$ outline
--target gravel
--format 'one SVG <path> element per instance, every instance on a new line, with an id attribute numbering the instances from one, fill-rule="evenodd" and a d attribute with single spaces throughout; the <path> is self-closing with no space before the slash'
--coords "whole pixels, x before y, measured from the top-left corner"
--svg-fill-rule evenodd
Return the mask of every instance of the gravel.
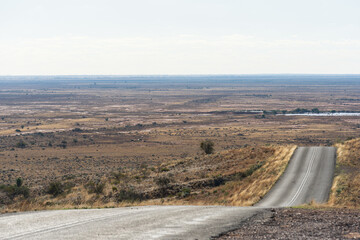
<path id="1" fill-rule="evenodd" d="M 360 239 L 360 210 L 340 209 L 296 209 L 287 208 L 283 209 L 273 209 L 269 212 L 256 215 L 242 225 L 240 229 L 224 234 L 216 239 Z"/>

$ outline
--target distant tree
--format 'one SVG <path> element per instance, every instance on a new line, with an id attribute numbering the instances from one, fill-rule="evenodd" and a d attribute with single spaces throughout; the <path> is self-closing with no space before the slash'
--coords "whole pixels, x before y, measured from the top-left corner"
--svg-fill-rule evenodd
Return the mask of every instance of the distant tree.
<path id="1" fill-rule="evenodd" d="M 59 146 L 65 149 L 67 146 L 67 141 L 63 140 Z"/>
<path id="2" fill-rule="evenodd" d="M 320 112 L 318 108 L 314 108 L 310 111 L 313 113 L 320 113 Z"/>
<path id="3" fill-rule="evenodd" d="M 20 140 L 16 145 L 16 147 L 21 148 L 25 148 L 26 147 L 26 143 L 22 140 Z"/>
<path id="4" fill-rule="evenodd" d="M 207 154 L 212 154 L 214 151 L 214 143 L 210 140 L 206 140 L 202 142 L 201 141 L 200 148 Z"/>
<path id="5" fill-rule="evenodd" d="M 17 187 L 21 187 L 23 183 L 23 180 L 21 178 L 17 178 L 16 181 L 16 183 Z"/>
<path id="6" fill-rule="evenodd" d="M 301 113 L 299 114 L 303 113 L 306 113 L 311 112 L 307 109 L 302 108 L 298 108 L 294 110 L 293 109 L 292 113 Z"/>

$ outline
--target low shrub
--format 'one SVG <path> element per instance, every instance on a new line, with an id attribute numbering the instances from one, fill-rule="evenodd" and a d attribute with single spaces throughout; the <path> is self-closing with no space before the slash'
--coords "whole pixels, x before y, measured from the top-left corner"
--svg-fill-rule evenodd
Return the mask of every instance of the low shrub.
<path id="1" fill-rule="evenodd" d="M 102 194 L 104 190 L 105 186 L 105 183 L 99 182 L 97 182 L 91 181 L 87 183 L 85 187 L 87 188 L 89 194 L 94 193 L 98 194 Z"/>
<path id="2" fill-rule="evenodd" d="M 216 187 L 224 184 L 225 182 L 225 178 L 222 176 L 217 176 L 213 178 L 213 186 Z"/>
<path id="3" fill-rule="evenodd" d="M 64 191 L 64 185 L 59 182 L 60 181 L 54 181 L 56 182 L 51 182 L 48 187 L 47 192 L 49 194 L 53 195 L 55 197 L 63 193 Z"/>
<path id="4" fill-rule="evenodd" d="M 23 180 L 21 178 L 17 178 L 16 183 L 17 187 L 21 187 L 23 183 Z"/>
<path id="5" fill-rule="evenodd" d="M 155 182 L 158 186 L 160 191 L 160 195 L 163 197 L 167 195 L 168 194 L 168 190 L 170 186 L 170 182 L 171 182 L 170 178 L 169 178 L 165 176 L 161 176 L 163 177 L 159 177 L 155 179 Z"/>
<path id="6" fill-rule="evenodd" d="M 28 187 L 24 186 L 22 186 L 22 181 L 21 179 L 21 184 L 18 185 L 18 180 L 16 185 L 0 185 L 0 191 L 4 192 L 7 196 L 8 197 L 12 200 L 16 197 L 21 195 L 25 198 L 28 198 L 30 194 L 30 191 Z M 22 178 L 17 178 L 20 179 Z"/>
<path id="7" fill-rule="evenodd" d="M 182 190 L 177 194 L 179 198 L 185 198 L 189 196 L 190 196 L 191 192 L 191 189 L 189 188 L 182 188 L 184 189 L 180 189 Z"/>
<path id="8" fill-rule="evenodd" d="M 20 140 L 16 145 L 17 148 L 24 148 L 28 145 L 22 140 Z"/>
<path id="9" fill-rule="evenodd" d="M 214 151 L 214 143 L 210 140 L 206 140 L 202 142 L 201 141 L 200 148 L 207 154 L 212 154 Z"/>
<path id="10" fill-rule="evenodd" d="M 242 180 L 242 179 L 250 176 L 257 170 L 263 166 L 265 162 L 263 161 L 258 161 L 257 163 L 253 165 L 248 169 L 244 172 L 240 172 L 238 173 L 234 176 L 234 180 Z"/>
<path id="11" fill-rule="evenodd" d="M 136 192 L 132 189 L 122 189 L 115 195 L 116 201 L 121 202 L 126 201 L 133 202 L 137 201 L 141 201 L 144 199 L 144 195 L 142 193 L 138 193 Z"/>

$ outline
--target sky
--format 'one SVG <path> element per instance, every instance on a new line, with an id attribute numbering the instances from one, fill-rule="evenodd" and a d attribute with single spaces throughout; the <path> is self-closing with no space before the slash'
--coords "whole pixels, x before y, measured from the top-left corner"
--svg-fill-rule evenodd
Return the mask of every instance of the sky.
<path id="1" fill-rule="evenodd" d="M 114 75 L 223 74 L 257 74 L 296 73 L 319 74 L 360 74 L 360 0 L 354 0 L 164 0 L 0 0 L 0 75 Z"/>

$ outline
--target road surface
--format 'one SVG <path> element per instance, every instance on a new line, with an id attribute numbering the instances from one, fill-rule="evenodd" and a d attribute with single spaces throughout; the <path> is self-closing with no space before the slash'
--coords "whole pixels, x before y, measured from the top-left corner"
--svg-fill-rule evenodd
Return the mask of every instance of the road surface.
<path id="1" fill-rule="evenodd" d="M 243 221 L 260 212 L 268 211 L 272 207 L 294 206 L 314 200 L 318 202 L 323 202 L 327 200 L 332 182 L 335 163 L 335 149 L 328 147 L 300 147 L 296 151 L 283 175 L 262 201 L 253 207 L 190 206 L 154 206 L 108 209 L 61 210 L 55 211 L 28 212 L 22 213 L 0 215 L 0 239 L 208 239 L 221 233 L 237 228 Z"/>
<path id="2" fill-rule="evenodd" d="M 229 231 L 237 227 L 243 221 L 252 216 L 259 211 L 263 211 L 261 208 L 245 207 L 189 206 L 147 206 L 145 207 L 139 207 L 106 209 L 46 211 L 16 214 L 0 217 L 0 239 L 114 239 L 207 239 L 220 233 Z"/>
<path id="3" fill-rule="evenodd" d="M 318 203 L 322 203 L 327 201 L 331 189 L 335 165 L 335 160 L 336 152 L 334 147 L 299 147 L 295 152 L 285 171 L 278 181 L 263 199 L 255 206 L 264 207 L 286 207 L 300 205 L 304 203 L 308 203 L 313 200 Z"/>

